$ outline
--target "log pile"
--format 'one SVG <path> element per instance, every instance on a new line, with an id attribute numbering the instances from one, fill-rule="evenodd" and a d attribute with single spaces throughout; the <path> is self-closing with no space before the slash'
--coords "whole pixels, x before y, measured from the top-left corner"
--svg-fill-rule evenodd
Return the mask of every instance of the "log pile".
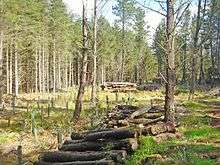
<path id="1" fill-rule="evenodd" d="M 136 83 L 124 82 L 104 82 L 106 83 L 101 85 L 102 90 L 107 89 L 112 91 L 113 92 L 125 92 L 132 91 L 136 91 L 136 87 L 137 87 Z"/>
<path id="2" fill-rule="evenodd" d="M 64 143 L 59 147 L 59 151 L 49 152 L 44 153 L 39 156 L 39 160 L 34 165 L 109 165 L 122 164 L 128 155 L 138 148 L 138 140 L 137 140 L 140 135 L 156 135 L 167 132 L 175 133 L 175 126 L 171 123 L 163 123 L 163 110 L 156 107 L 139 109 L 135 106 L 123 105 L 118 105 L 110 112 L 108 112 L 103 123 L 104 127 L 94 130 L 80 133 L 76 132 L 72 132 L 70 139 L 64 141 Z"/>
<path id="3" fill-rule="evenodd" d="M 164 110 L 162 107 L 158 106 L 146 107 L 139 109 L 137 107 L 128 105 L 117 105 L 112 111 L 108 113 L 107 114 L 101 125 L 102 125 L 102 129 L 105 128 L 113 128 L 126 127 L 130 126 L 134 127 L 139 126 L 137 127 L 144 126 L 145 126 L 157 123 L 158 122 L 162 122 L 164 119 Z"/>
<path id="4" fill-rule="evenodd" d="M 157 83 L 149 83 L 147 84 L 143 84 L 138 86 L 137 89 L 141 91 L 156 91 L 161 89 L 161 85 Z"/>

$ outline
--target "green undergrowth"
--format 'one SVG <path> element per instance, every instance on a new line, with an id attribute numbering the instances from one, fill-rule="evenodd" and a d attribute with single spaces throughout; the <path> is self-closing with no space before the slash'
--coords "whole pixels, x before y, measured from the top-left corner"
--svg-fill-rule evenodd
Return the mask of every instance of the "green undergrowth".
<path id="1" fill-rule="evenodd" d="M 15 137 L 15 133 L 4 133 L 0 132 L 0 145 L 1 145 L 13 140 Z"/>
<path id="2" fill-rule="evenodd" d="M 194 101 L 185 101 L 183 104 L 187 109 L 192 110 L 197 110 L 198 111 L 207 109 L 211 108 L 211 107 L 203 103 L 201 103 Z"/>
<path id="3" fill-rule="evenodd" d="M 173 164 L 177 164 L 200 165 L 213 165 L 215 164 L 217 160 L 209 158 L 205 158 L 201 155 L 205 153 L 208 154 L 214 152 L 220 152 L 220 148 L 215 147 L 211 145 L 203 144 L 196 144 L 190 143 L 186 141 L 180 141 L 176 140 L 168 141 L 158 144 L 153 138 L 153 137 L 148 136 L 146 137 L 141 137 L 140 140 L 140 146 L 136 152 L 125 162 L 126 165 L 130 165 L 155 164 L 162 164 L 166 165 Z M 161 155 L 159 160 L 154 160 L 154 161 L 147 159 L 147 158 L 151 157 L 152 159 L 152 155 Z"/>
<path id="4" fill-rule="evenodd" d="M 185 137 L 189 140 L 197 141 L 210 142 L 217 140 L 219 140 L 220 138 L 220 132 L 218 128 L 214 128 L 206 126 L 203 126 L 205 127 L 190 129 L 185 131 L 184 133 Z"/>

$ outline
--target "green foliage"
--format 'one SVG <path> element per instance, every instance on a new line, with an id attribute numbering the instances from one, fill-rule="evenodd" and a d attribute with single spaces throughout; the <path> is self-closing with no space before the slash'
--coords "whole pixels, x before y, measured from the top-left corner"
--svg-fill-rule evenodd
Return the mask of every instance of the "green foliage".
<path id="1" fill-rule="evenodd" d="M 209 140 L 214 139 L 220 139 L 220 133 L 218 129 L 217 128 L 213 128 L 206 126 L 205 126 L 198 128 L 194 129 L 190 129 L 185 131 L 184 134 L 187 139 L 191 140 L 195 140 L 204 139 L 204 138 Z"/>
<path id="2" fill-rule="evenodd" d="M 207 109 L 210 107 L 206 105 L 206 104 L 193 101 L 185 101 L 183 104 L 185 107 L 191 110 L 202 110 Z"/>

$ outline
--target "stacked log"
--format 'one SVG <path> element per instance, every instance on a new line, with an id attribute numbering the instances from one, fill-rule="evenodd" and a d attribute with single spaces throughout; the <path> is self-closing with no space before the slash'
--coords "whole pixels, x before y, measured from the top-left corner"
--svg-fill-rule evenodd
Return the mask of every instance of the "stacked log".
<path id="1" fill-rule="evenodd" d="M 164 110 L 162 107 L 156 106 L 150 107 L 146 107 L 139 109 L 137 107 L 128 105 L 119 105 L 121 106 L 116 106 L 112 111 L 108 113 L 104 120 L 102 124 L 102 126 L 105 126 L 105 128 L 118 128 L 126 126 L 137 126 L 140 124 L 144 126 L 151 125 L 149 124 L 154 124 L 158 122 L 162 122 L 164 119 Z"/>
<path id="2" fill-rule="evenodd" d="M 175 132 L 175 126 L 171 123 L 166 123 L 162 122 L 164 118 L 163 114 L 163 110 L 155 107 L 138 109 L 138 108 L 134 106 L 124 105 L 120 105 L 115 107 L 113 111 L 109 112 L 106 117 L 104 122 L 106 127 L 100 129 L 80 133 L 76 132 L 72 132 L 71 139 L 64 141 L 63 145 L 59 147 L 59 151 L 49 152 L 43 153 L 39 156 L 39 160 L 34 164 L 39 165 L 95 165 L 108 165 L 123 164 L 123 161 L 126 159 L 127 155 L 131 153 L 138 148 L 138 140 L 137 140 L 140 135 L 156 135 L 168 132 L 173 133 Z"/>

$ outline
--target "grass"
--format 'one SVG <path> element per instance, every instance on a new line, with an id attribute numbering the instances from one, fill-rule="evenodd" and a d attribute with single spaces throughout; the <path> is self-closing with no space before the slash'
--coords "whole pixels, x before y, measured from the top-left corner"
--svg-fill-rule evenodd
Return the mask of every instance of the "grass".
<path id="1" fill-rule="evenodd" d="M 4 144 L 15 139 L 16 134 L 14 133 L 5 133 L 1 132 L 0 135 L 0 145 Z"/>
<path id="2" fill-rule="evenodd" d="M 147 136 L 149 137 L 142 137 L 140 141 L 140 146 L 138 150 L 131 156 L 129 160 L 127 160 L 125 164 L 128 165 L 150 164 L 162 164 L 166 165 L 171 164 L 177 164 L 178 161 L 180 164 L 195 165 L 214 165 L 216 162 L 216 160 L 209 158 L 204 158 L 203 159 L 202 154 L 208 154 L 214 152 L 220 152 L 220 148 L 205 144 L 192 144 L 187 142 L 189 141 L 180 141 L 176 140 L 168 141 L 158 144 L 156 142 L 153 138 L 154 137 Z M 147 158 L 151 157 L 152 159 L 152 156 L 162 157 L 164 159 L 160 160 L 147 160 Z M 162 156 L 157 156 L 160 155 Z"/>
<path id="3" fill-rule="evenodd" d="M 206 104 L 193 101 L 186 101 L 182 104 L 188 109 L 193 110 L 204 110 L 210 108 L 210 106 L 206 105 Z"/>
<path id="4" fill-rule="evenodd" d="M 185 137 L 189 140 L 197 141 L 210 142 L 217 140 L 219 140 L 220 138 L 220 133 L 219 129 L 206 126 L 204 126 L 200 128 L 186 130 L 184 133 Z"/>

